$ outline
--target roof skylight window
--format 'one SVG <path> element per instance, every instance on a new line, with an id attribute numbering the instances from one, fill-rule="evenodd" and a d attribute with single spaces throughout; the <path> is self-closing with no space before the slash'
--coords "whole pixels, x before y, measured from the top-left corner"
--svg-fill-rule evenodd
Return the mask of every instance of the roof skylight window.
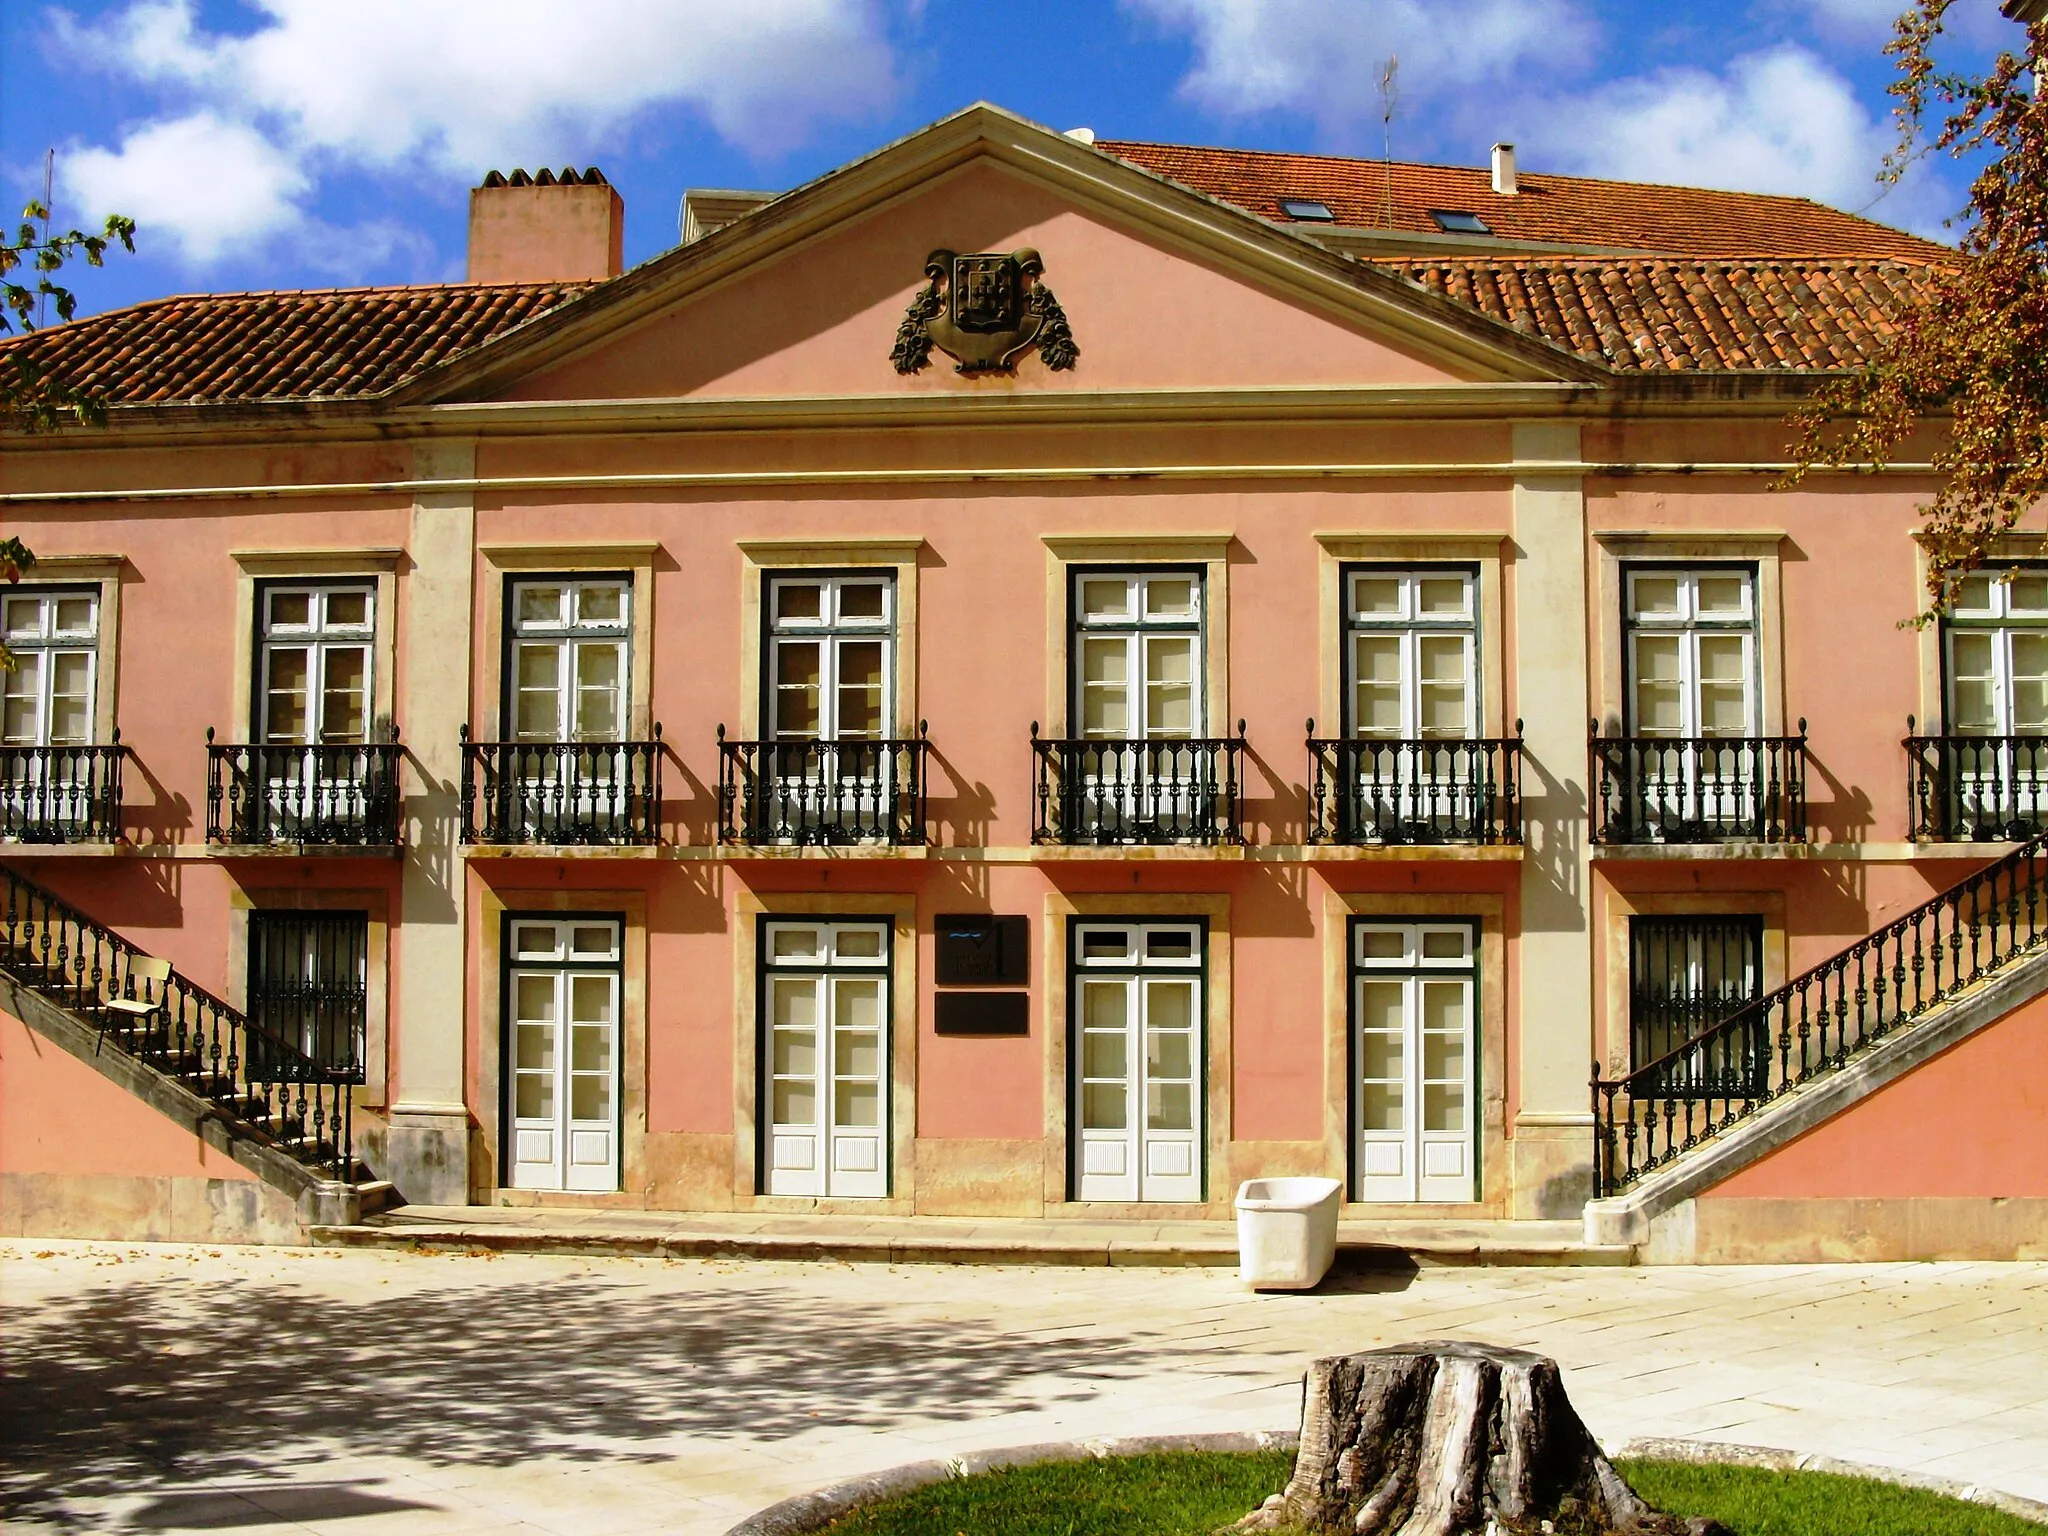
<path id="1" fill-rule="evenodd" d="M 1321 222 L 1335 222 L 1335 215 L 1326 204 L 1318 200 L 1294 198 L 1282 198 L 1279 203 L 1282 213 L 1290 219 Z"/>
<path id="2" fill-rule="evenodd" d="M 1429 214 L 1442 232 L 1487 235 L 1493 233 L 1478 215 L 1472 212 L 1460 210 L 1440 210 L 1432 209 Z"/>

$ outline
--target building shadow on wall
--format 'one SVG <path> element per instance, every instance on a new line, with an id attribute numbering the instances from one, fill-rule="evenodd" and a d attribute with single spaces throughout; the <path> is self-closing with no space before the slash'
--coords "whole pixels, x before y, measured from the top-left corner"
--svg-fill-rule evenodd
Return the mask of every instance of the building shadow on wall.
<path id="1" fill-rule="evenodd" d="M 394 1294 L 366 1306 L 273 1285 L 160 1281 L 114 1286 L 15 1318 L 0 1346 L 9 1386 L 0 1410 L 0 1517 L 65 1523 L 71 1502 L 170 1491 L 170 1485 L 331 1475 L 335 1452 L 499 1468 L 545 1456 L 580 1461 L 662 1462 L 688 1437 L 779 1440 L 822 1428 L 882 1429 L 916 1420 L 967 1420 L 1090 1395 L 1092 1382 L 1147 1369 L 1178 1350 L 1108 1331 L 1004 1333 L 851 1301 L 823 1307 L 794 1294 L 753 1288 L 652 1296 L 633 1285 L 572 1275 L 490 1288 L 397 1289 L 431 1283 L 424 1266 L 394 1270 Z"/>

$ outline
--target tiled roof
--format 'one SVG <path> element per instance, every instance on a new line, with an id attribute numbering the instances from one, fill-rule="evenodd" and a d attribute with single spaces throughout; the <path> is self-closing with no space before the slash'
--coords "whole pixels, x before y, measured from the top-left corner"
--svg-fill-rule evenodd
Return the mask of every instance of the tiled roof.
<path id="1" fill-rule="evenodd" d="M 1911 262 L 1778 259 L 1684 260 L 1649 258 L 1458 258 L 1378 261 L 1374 264 L 1544 340 L 1627 373 L 1716 371 L 1840 371 L 1861 366 L 1929 278 L 1929 268 Z"/>
<path id="2" fill-rule="evenodd" d="M 0 358 L 19 349 L 72 386 L 98 390 L 114 405 L 365 397 L 383 392 L 439 362 L 506 332 L 584 290 L 589 284 L 450 285 L 193 295 L 146 302 L 0 342 Z"/>
<path id="3" fill-rule="evenodd" d="M 1489 170 L 1270 152 L 1099 140 L 1095 147 L 1195 190 L 1277 222 L 1289 222 L 1280 199 L 1309 199 L 1325 203 L 1340 225 L 1440 235 L 1431 210 L 1473 212 L 1501 238 L 1611 247 L 1688 256 L 1832 256 L 1937 261 L 1952 253 L 1947 247 L 1802 198 L 1521 172 L 1513 196 L 1494 193 Z M 1310 221 L 1290 221 L 1310 234 L 1318 225 Z"/>

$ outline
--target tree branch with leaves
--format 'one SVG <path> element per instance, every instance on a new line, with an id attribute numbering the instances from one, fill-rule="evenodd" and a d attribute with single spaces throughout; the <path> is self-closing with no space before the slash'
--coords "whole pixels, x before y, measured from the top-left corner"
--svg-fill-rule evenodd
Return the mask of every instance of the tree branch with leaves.
<path id="1" fill-rule="evenodd" d="M 1793 417 L 1795 467 L 1782 483 L 1795 484 L 1814 468 L 1882 468 L 1930 427 L 1947 429 L 1929 456 L 1940 487 L 1921 509 L 1928 570 L 1926 605 L 1913 622 L 1924 625 L 1946 610 L 1964 573 L 1995 563 L 1995 545 L 2048 491 L 2048 101 L 2040 94 L 2048 68 L 2048 19 L 2026 25 L 2024 54 L 2003 51 L 1982 74 L 1943 69 L 1934 56 L 1952 0 L 1920 0 L 1898 19 L 1887 50 L 1898 70 L 1890 89 L 1900 136 L 1879 177 L 1893 186 L 1925 155 L 1982 161 L 1971 182 L 1956 259 L 1931 268 L 1921 299 L 1901 317 L 1880 352 L 1861 371 L 1828 381 Z"/>

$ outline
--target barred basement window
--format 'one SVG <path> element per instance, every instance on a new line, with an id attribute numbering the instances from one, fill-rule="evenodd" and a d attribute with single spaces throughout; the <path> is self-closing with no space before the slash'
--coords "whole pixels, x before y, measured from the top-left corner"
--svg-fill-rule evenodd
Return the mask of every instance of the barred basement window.
<path id="1" fill-rule="evenodd" d="M 251 1021 L 251 1055 L 257 1055 L 256 1042 L 268 1035 L 292 1048 L 320 1071 L 360 1078 L 363 1068 L 367 1005 L 368 913 L 360 911 L 274 911 L 251 911 L 248 926 L 247 1013 Z M 281 1051 L 282 1061 L 270 1064 L 251 1061 L 250 1076 L 288 1078 L 304 1072 L 306 1064 Z"/>
<path id="2" fill-rule="evenodd" d="M 1637 1071 L 1662 1060 L 1661 1089 L 1673 1097 L 1743 1097 L 1759 1091 L 1767 1061 L 1761 1014 L 1755 1029 L 1718 1033 L 1709 1041 L 1688 1051 L 1686 1045 L 1762 996 L 1762 917 L 1744 916 L 1637 916 L 1630 919 L 1630 1011 L 1632 1066 Z"/>

